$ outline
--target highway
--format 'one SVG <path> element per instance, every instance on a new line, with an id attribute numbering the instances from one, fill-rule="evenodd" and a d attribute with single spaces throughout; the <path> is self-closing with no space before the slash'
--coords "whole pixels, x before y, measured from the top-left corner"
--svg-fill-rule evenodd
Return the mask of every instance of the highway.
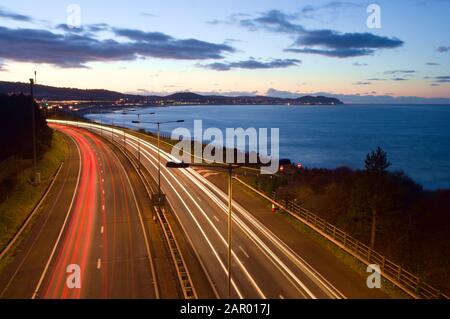
<path id="1" fill-rule="evenodd" d="M 55 124 L 51 126 L 67 135 L 69 150 L 68 158 L 61 173 L 61 178 L 55 185 L 48 200 L 49 204 L 11 264 L 0 273 L 0 298 L 10 298 L 77 299 L 82 298 L 159 298 L 159 292 L 149 240 L 144 225 L 142 206 L 138 201 L 133 187 L 122 163 L 111 147 L 95 134 L 82 129 Z M 78 265 L 81 287 L 69 287 L 66 282 L 74 269 L 71 265 Z"/>
<path id="2" fill-rule="evenodd" d="M 233 201 L 232 252 L 232 298 L 346 298 L 346 295 L 337 284 L 338 280 L 324 276 L 311 266 L 301 254 L 290 247 L 249 211 L 237 203 Z M 215 291 L 216 297 L 227 298 L 227 236 L 227 195 L 203 176 L 193 169 L 180 169 L 170 170 L 165 167 L 166 162 L 173 159 L 170 154 L 162 152 L 162 171 L 161 186 L 171 207 L 195 251 L 209 280 Z M 141 161 L 156 181 L 157 177 L 157 148 L 152 144 L 117 129 L 106 128 L 101 129 L 99 125 L 74 122 L 70 124 L 81 126 L 115 140 L 120 145 L 126 145 L 127 151 L 137 157 L 137 150 L 141 149 Z M 364 279 L 357 277 L 362 281 L 355 284 L 361 286 L 365 283 Z M 372 293 L 368 292 L 365 297 L 370 297 Z M 338 259 L 331 261 L 339 264 Z"/>

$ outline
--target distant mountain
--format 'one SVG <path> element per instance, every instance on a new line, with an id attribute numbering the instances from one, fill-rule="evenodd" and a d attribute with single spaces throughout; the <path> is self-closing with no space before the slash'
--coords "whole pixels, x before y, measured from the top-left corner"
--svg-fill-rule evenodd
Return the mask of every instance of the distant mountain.
<path id="1" fill-rule="evenodd" d="M 344 104 L 339 99 L 322 96 L 306 96 L 295 98 L 284 98 L 265 96 L 238 96 L 234 97 L 215 95 L 202 95 L 190 92 L 181 92 L 165 96 L 148 96 L 125 94 L 118 92 L 99 89 L 90 89 L 86 90 L 73 88 L 64 88 L 41 85 L 35 85 L 34 90 L 34 96 L 38 99 L 44 99 L 50 101 L 69 101 L 73 100 L 78 101 L 116 102 L 121 100 L 125 103 L 135 103 L 161 105 L 188 104 L 223 104 L 227 105 L 246 104 L 283 104 L 302 105 L 306 104 L 313 105 L 333 105 Z M 18 94 L 20 93 L 29 94 L 30 88 L 28 83 L 12 82 L 8 82 L 0 81 L 0 94 Z"/>
<path id="2" fill-rule="evenodd" d="M 297 102 L 296 104 L 316 104 L 333 105 L 344 104 L 343 102 L 336 98 L 331 98 L 323 96 L 304 96 L 297 98 L 293 100 Z"/>

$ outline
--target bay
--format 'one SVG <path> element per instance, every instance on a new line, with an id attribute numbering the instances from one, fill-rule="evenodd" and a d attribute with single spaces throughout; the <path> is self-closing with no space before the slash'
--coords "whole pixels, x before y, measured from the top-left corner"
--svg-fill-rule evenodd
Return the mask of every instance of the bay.
<path id="1" fill-rule="evenodd" d="M 162 127 L 162 131 L 168 133 L 178 127 L 184 127 L 193 132 L 194 120 L 203 120 L 203 128 L 216 127 L 224 131 L 228 128 L 280 128 L 280 158 L 288 158 L 295 162 L 299 162 L 308 167 L 325 168 L 333 168 L 344 166 L 356 169 L 364 168 L 365 154 L 379 146 L 387 152 L 392 165 L 390 169 L 403 171 L 417 182 L 428 189 L 450 188 L 450 106 L 442 105 L 360 105 L 314 106 L 260 105 L 184 105 L 165 107 L 147 107 L 139 108 L 138 112 L 142 113 L 155 112 L 155 115 L 141 115 L 141 121 L 158 121 L 185 120 L 185 123 L 169 124 Z M 101 119 L 106 123 L 114 123 L 137 130 L 138 125 L 131 122 L 138 118 L 131 112 L 125 116 L 119 110 L 110 113 L 88 114 L 87 118 L 97 121 Z M 153 132 L 156 126 L 142 123 L 140 127 Z"/>

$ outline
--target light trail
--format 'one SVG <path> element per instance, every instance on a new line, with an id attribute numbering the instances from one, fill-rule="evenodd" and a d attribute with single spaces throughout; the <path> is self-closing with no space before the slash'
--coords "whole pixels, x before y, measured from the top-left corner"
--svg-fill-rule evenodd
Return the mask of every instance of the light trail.
<path id="1" fill-rule="evenodd" d="M 294 272 L 299 272 L 316 285 L 315 289 L 322 291 L 330 298 L 346 298 L 343 294 L 323 277 L 310 265 L 249 212 L 233 201 L 233 221 L 261 253 L 272 263 L 298 292 L 305 297 L 316 298 L 316 296 Z M 226 247 L 226 240 L 208 215 L 200 205 L 201 199 L 197 195 L 195 199 L 191 194 L 192 187 L 196 187 L 208 198 L 210 203 L 214 203 L 226 216 L 227 208 L 224 202 L 228 196 L 196 171 L 191 169 L 180 170 L 180 174 L 190 181 L 187 185 L 184 180 L 175 175 L 166 168 L 162 166 L 162 176 L 165 183 L 173 192 L 192 219 L 215 256 L 221 267 L 226 274 L 226 268 L 210 238 L 208 237 L 206 229 L 202 228 L 201 223 L 193 213 L 184 199 L 179 193 L 179 189 L 190 200 L 205 219 L 222 244 Z M 135 136 L 116 129 L 110 129 L 113 137 L 123 143 L 122 139 L 125 135 L 127 148 L 137 151 L 137 144 L 139 140 L 143 160 L 150 164 L 155 169 L 149 170 L 153 175 L 157 167 L 157 157 L 150 152 L 157 153 L 157 148 L 150 143 Z M 261 298 L 266 296 L 244 264 L 233 251 L 233 258 Z M 171 155 L 161 150 L 161 158 L 166 161 L 175 160 Z M 93 124 L 87 124 L 83 123 L 82 126 L 95 130 L 99 130 L 100 126 Z M 238 284 L 233 280 L 233 286 L 239 296 L 243 297 L 238 288 Z M 175 209 L 178 219 L 183 222 Z M 214 219 L 218 218 L 213 214 Z M 239 281 L 239 285 L 244 284 Z"/>

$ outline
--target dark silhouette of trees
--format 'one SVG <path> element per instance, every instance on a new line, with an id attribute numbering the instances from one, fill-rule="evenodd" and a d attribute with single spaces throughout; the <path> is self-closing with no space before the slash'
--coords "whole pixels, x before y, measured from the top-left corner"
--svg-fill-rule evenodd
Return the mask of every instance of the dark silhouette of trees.
<path id="1" fill-rule="evenodd" d="M 255 186 L 267 192 L 276 191 L 279 200 L 282 204 L 286 197 L 342 229 L 355 238 L 368 245 L 372 241 L 376 251 L 420 276 L 423 280 L 445 291 L 450 291 L 450 277 L 447 258 L 450 245 L 450 190 L 427 191 L 402 172 L 388 171 L 389 163 L 387 155 L 381 148 L 367 154 L 365 170 L 354 170 L 344 167 L 333 169 L 307 168 L 273 177 L 262 175 L 252 180 Z M 374 214 L 376 218 L 374 228 L 372 221 Z M 373 229 L 375 236 L 371 236 Z"/>
<path id="2" fill-rule="evenodd" d="M 22 95 L 0 95 L 0 161 L 10 157 L 15 156 L 28 159 L 32 157 L 32 123 L 31 100 L 30 96 Z M 36 123 L 37 151 L 39 158 L 50 146 L 52 135 L 52 130 L 48 127 L 44 117 L 41 113 L 38 106 L 34 101 L 33 105 L 37 114 L 35 119 Z"/>
<path id="3" fill-rule="evenodd" d="M 380 148 L 382 147 L 377 147 L 377 149 L 366 155 L 365 166 L 366 170 L 370 172 L 384 172 L 388 169 L 391 164 L 390 163 L 387 159 L 387 154 Z"/>
<path id="4" fill-rule="evenodd" d="M 378 146 L 377 149 L 366 155 L 365 165 L 366 171 L 363 177 L 359 182 L 356 189 L 356 193 L 360 202 L 360 207 L 365 212 L 371 214 L 371 225 L 370 246 L 373 250 L 375 248 L 375 244 L 377 229 L 377 220 L 380 214 L 381 214 L 390 208 L 395 200 L 392 193 L 396 189 L 393 189 L 389 179 L 387 178 L 386 171 L 390 164 L 387 158 L 387 154 Z"/>

